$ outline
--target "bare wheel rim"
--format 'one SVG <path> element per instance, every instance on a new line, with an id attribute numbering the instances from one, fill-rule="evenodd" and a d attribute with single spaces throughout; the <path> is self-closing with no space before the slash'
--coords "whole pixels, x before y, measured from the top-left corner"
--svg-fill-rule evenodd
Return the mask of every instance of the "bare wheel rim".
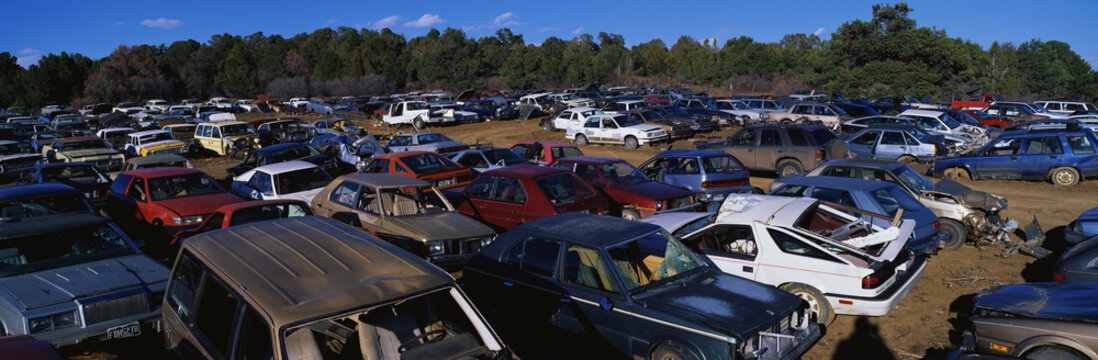
<path id="1" fill-rule="evenodd" d="M 797 172 L 794 166 L 786 166 L 784 167 L 783 167 L 781 175 L 784 176 L 788 176 L 793 174 Z"/>
<path id="2" fill-rule="evenodd" d="M 1075 180 L 1075 175 L 1071 171 L 1064 170 L 1056 172 L 1056 179 L 1058 183 L 1063 184 L 1072 184 Z"/>
<path id="3" fill-rule="evenodd" d="M 793 293 L 804 300 L 808 303 L 811 316 L 813 322 L 816 322 L 819 317 L 821 313 L 821 306 L 818 300 L 813 296 L 810 293 L 798 291 Z"/>

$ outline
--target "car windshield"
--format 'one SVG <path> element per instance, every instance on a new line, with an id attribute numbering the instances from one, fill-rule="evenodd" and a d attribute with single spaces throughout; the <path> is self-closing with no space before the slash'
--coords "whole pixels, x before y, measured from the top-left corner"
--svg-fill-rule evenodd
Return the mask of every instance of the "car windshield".
<path id="1" fill-rule="evenodd" d="M 177 138 L 182 137 L 186 138 L 193 137 L 195 129 L 195 126 L 182 126 L 178 127 L 171 127 L 169 130 L 173 136 Z"/>
<path id="2" fill-rule="evenodd" d="M 233 212 L 231 217 L 230 226 L 234 226 L 244 224 L 261 221 L 303 216 L 312 215 L 311 210 L 307 207 L 297 203 L 282 203 L 278 204 L 268 204 L 240 209 Z"/>
<path id="3" fill-rule="evenodd" d="M 23 148 L 19 143 L 8 143 L 6 144 L 0 144 L 0 155 L 6 155 L 24 153 Z"/>
<path id="4" fill-rule="evenodd" d="M 904 165 L 897 169 L 894 173 L 903 183 L 913 190 L 918 191 L 928 190 L 932 188 L 934 184 L 914 170 L 906 165 Z"/>
<path id="5" fill-rule="evenodd" d="M 402 157 L 399 161 L 409 168 L 413 173 L 420 174 L 428 174 L 459 169 L 463 167 L 452 161 L 434 153 L 425 153 L 416 155 Z"/>
<path id="6" fill-rule="evenodd" d="M 59 151 L 65 151 L 84 150 L 105 148 L 106 146 L 102 141 L 96 140 L 83 140 L 85 141 L 66 142 L 61 144 Z"/>
<path id="7" fill-rule="evenodd" d="M 274 180 L 277 185 L 277 194 L 287 194 L 311 190 L 321 188 L 328 184 L 332 179 L 328 173 L 319 167 L 311 167 L 307 168 L 291 171 L 274 175 Z"/>
<path id="8" fill-rule="evenodd" d="M 345 359 L 372 359 L 447 358 L 443 355 L 463 354 L 459 358 L 478 359 L 495 359 L 493 352 L 502 349 L 486 326 L 479 321 L 474 309 L 455 288 L 447 287 L 411 298 L 405 297 L 391 299 L 390 303 L 363 310 L 356 310 L 287 329 L 282 334 L 286 354 L 307 354 L 306 348 L 320 356 L 312 359 L 330 360 Z M 332 351 L 318 352 L 316 343 L 321 343 L 323 349 L 343 349 L 340 353 Z M 344 329 L 340 334 L 329 329 Z M 360 339 L 372 339 L 369 341 L 357 341 Z"/>
<path id="9" fill-rule="evenodd" d="M 92 178 L 101 183 L 106 183 L 110 181 L 107 177 L 100 172 L 94 167 L 90 165 L 76 165 L 74 166 L 60 166 L 43 168 L 41 177 L 45 181 L 54 181 L 81 178 Z"/>
<path id="10" fill-rule="evenodd" d="M 959 120 L 967 124 L 977 126 L 981 126 L 982 124 L 976 118 L 969 114 L 962 111 L 958 111 L 952 114 L 954 118 Z"/>
<path id="11" fill-rule="evenodd" d="M 555 206 L 574 202 L 578 199 L 586 198 L 595 195 L 594 190 L 574 174 L 570 173 L 559 173 L 545 176 L 536 180 L 536 183 L 550 203 Z"/>
<path id="12" fill-rule="evenodd" d="M 950 129 L 954 129 L 960 126 L 961 124 L 958 120 L 954 119 L 951 115 L 944 113 L 940 115 L 940 118 L 944 124 L 945 123 Z"/>
<path id="13" fill-rule="evenodd" d="M 673 235 L 677 238 L 681 238 L 686 235 L 690 234 L 714 222 L 718 214 L 717 211 L 689 222 L 673 232 Z"/>
<path id="14" fill-rule="evenodd" d="M 608 183 L 614 186 L 625 186 L 639 184 L 651 181 L 647 176 L 627 162 L 621 161 L 606 163 L 598 166 L 599 170 Z"/>
<path id="15" fill-rule="evenodd" d="M 306 145 L 299 146 L 296 146 L 283 150 L 271 153 L 271 163 L 276 163 L 306 158 L 312 156 L 320 155 L 318 151 Z"/>
<path id="16" fill-rule="evenodd" d="M 1031 110 L 1035 112 L 1040 113 L 1050 114 L 1050 113 L 1045 107 L 1029 103 L 1025 103 L 1024 105 Z"/>
<path id="17" fill-rule="evenodd" d="M 121 234 L 108 224 L 98 226 L 81 228 L 35 235 L 6 240 L 0 244 L 0 277 L 5 277 L 68 266 L 137 253 L 136 249 Z"/>
<path id="18" fill-rule="evenodd" d="M 283 122 L 273 122 L 268 124 L 268 127 L 273 130 L 282 130 L 294 128 L 302 127 L 303 125 L 293 121 L 287 121 Z"/>
<path id="19" fill-rule="evenodd" d="M 447 212 L 453 210 L 441 200 L 438 193 L 428 186 L 409 186 L 397 188 L 383 188 L 379 191 L 383 200 L 382 205 L 385 215 L 397 217 L 435 214 Z M 360 208 L 370 212 L 376 213 L 377 202 L 374 193 L 360 199 Z"/>
<path id="20" fill-rule="evenodd" d="M 729 173 L 744 170 L 742 163 L 732 156 L 723 155 L 721 156 L 715 156 L 703 157 L 703 166 L 706 173 Z"/>
<path id="21" fill-rule="evenodd" d="M 191 173 L 149 179 L 148 184 L 151 195 L 151 200 L 156 201 L 167 200 L 185 197 L 202 195 L 225 192 L 225 190 L 213 179 L 204 173 L 199 172 Z"/>
<path id="22" fill-rule="evenodd" d="M 668 284 L 688 279 L 687 273 L 696 269 L 704 268 L 704 264 L 691 255 L 690 251 L 671 235 L 661 229 L 607 249 L 608 254 L 620 272 L 628 290 L 642 290 L 652 289 L 661 284 Z"/>
<path id="23" fill-rule="evenodd" d="M 86 130 L 87 128 L 86 124 L 79 122 L 75 122 L 73 123 L 64 123 L 56 125 L 56 131 L 65 132 L 70 132 L 76 130 Z"/>
<path id="24" fill-rule="evenodd" d="M 969 114 L 980 119 L 990 119 L 994 118 L 994 116 L 980 110 L 971 110 L 973 111 L 969 111 Z"/>
<path id="25" fill-rule="evenodd" d="M 62 134 L 54 132 L 40 132 L 36 134 L 36 139 L 39 141 L 56 139 L 61 138 L 64 136 Z"/>
<path id="26" fill-rule="evenodd" d="M 525 162 L 525 159 L 514 152 L 507 149 L 494 149 L 490 150 L 484 151 L 482 153 L 491 164 L 501 164 L 505 166 L 510 166 L 520 164 Z"/>
<path id="27" fill-rule="evenodd" d="M 425 134 L 418 135 L 418 144 L 421 145 L 435 143 L 445 141 L 454 141 L 442 134 L 436 133 L 427 133 Z"/>
<path id="28" fill-rule="evenodd" d="M 871 192 L 871 196 L 878 202 L 888 216 L 895 216 L 900 208 L 910 211 L 922 207 L 912 196 L 895 186 L 888 187 L 879 189 Z"/>
<path id="29" fill-rule="evenodd" d="M 96 213 L 82 194 L 62 194 L 64 195 L 49 196 L 27 199 L 11 200 L 0 204 L 0 218 L 5 220 L 29 218 L 57 214 L 82 213 Z"/>
<path id="30" fill-rule="evenodd" d="M 251 125 L 247 124 L 235 124 L 231 125 L 222 126 L 221 129 L 223 136 L 227 137 L 243 135 L 254 134 L 255 132 Z"/>

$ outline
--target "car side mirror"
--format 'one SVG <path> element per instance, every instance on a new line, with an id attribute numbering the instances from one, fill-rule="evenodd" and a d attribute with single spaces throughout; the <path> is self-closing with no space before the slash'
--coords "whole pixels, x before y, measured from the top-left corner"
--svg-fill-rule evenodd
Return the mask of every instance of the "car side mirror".
<path id="1" fill-rule="evenodd" d="M 603 297 L 599 299 L 599 304 L 602 309 L 608 311 L 612 311 L 613 309 L 613 304 L 608 298 L 604 297 Z"/>

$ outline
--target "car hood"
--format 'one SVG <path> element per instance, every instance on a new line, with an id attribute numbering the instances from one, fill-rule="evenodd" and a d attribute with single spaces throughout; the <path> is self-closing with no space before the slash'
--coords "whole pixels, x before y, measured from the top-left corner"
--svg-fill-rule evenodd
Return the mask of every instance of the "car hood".
<path id="1" fill-rule="evenodd" d="M 643 298 L 640 302 L 648 309 L 661 312 L 669 316 L 676 316 L 705 325 L 728 335 L 734 335 L 743 338 L 749 337 L 778 323 L 780 319 L 795 310 L 801 302 L 800 298 L 770 286 L 760 284 L 756 282 L 721 273 L 710 271 L 700 280 L 694 279 L 689 285 L 672 288 Z"/>
<path id="2" fill-rule="evenodd" d="M 656 125 L 646 125 L 642 124 L 640 125 L 636 125 L 628 127 L 628 128 L 633 129 L 640 131 L 646 132 L 658 130 L 662 130 L 663 128 L 662 126 Z"/>
<path id="3" fill-rule="evenodd" d="M 489 236 L 494 234 L 494 230 L 472 218 L 456 212 L 446 212 L 448 213 L 425 215 L 392 217 L 388 216 L 382 224 L 383 231 L 396 235 L 405 236 L 422 241 L 464 238 L 480 236 Z"/>
<path id="4" fill-rule="evenodd" d="M 119 153 L 115 150 L 106 148 L 101 148 L 99 149 L 76 150 L 70 151 L 63 151 L 61 155 L 72 158 L 79 158 L 99 156 L 110 155 L 114 155 Z"/>
<path id="5" fill-rule="evenodd" d="M 1093 221 L 1098 220 L 1098 207 L 1094 207 L 1082 213 L 1078 218 L 1078 220 L 1087 221 Z"/>
<path id="6" fill-rule="evenodd" d="M 19 154 L 15 154 L 7 155 L 0 156 L 0 163 L 5 162 L 15 162 L 31 160 L 36 160 L 42 157 L 41 155 L 33 153 L 23 153 Z"/>
<path id="7" fill-rule="evenodd" d="M 948 178 L 944 178 L 934 184 L 930 190 L 951 195 L 959 202 L 963 205 L 973 208 L 994 212 L 1004 210 L 1007 206 L 1007 201 L 1002 197 L 985 192 L 972 189 L 966 185 L 960 183 Z"/>
<path id="8" fill-rule="evenodd" d="M 161 206 L 167 208 L 181 216 L 202 215 L 211 213 L 216 209 L 222 206 L 243 201 L 242 199 L 225 191 L 224 193 L 219 193 L 195 196 L 191 196 L 166 200 L 157 201 L 156 203 Z"/>
<path id="9" fill-rule="evenodd" d="M 15 306 L 24 310 L 60 303 L 68 302 L 74 299 L 137 286 L 167 281 L 169 269 L 148 256 L 137 254 L 133 255 L 64 267 L 0 279 L 0 296 Z"/>
<path id="10" fill-rule="evenodd" d="M 690 196 L 693 192 L 665 184 L 655 181 L 649 181 L 644 183 L 615 187 L 611 191 L 616 197 L 620 195 L 630 195 L 648 198 L 655 200 L 664 200 L 675 199 L 683 197 Z"/>
<path id="11" fill-rule="evenodd" d="M 1017 315 L 1050 318 L 1074 321 L 1098 322 L 1098 307 L 1094 307 L 1094 299 L 1098 297 L 1098 283 L 1088 282 L 1046 282 L 1044 283 L 1032 283 L 1016 284 L 990 288 L 981 291 L 974 300 L 976 309 L 985 309 L 1005 312 Z"/>

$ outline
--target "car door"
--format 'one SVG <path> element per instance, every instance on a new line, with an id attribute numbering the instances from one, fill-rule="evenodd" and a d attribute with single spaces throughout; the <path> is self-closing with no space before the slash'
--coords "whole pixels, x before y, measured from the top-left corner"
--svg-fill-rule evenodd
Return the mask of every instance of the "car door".
<path id="1" fill-rule="evenodd" d="M 619 144 L 623 143 L 624 135 L 624 130 L 619 127 L 616 121 L 612 118 L 602 118 L 600 130 L 601 132 L 600 136 L 603 143 L 610 143 Z"/>
<path id="2" fill-rule="evenodd" d="M 983 153 L 973 159 L 972 169 L 974 177 L 979 178 L 1004 179 L 1012 179 L 1020 176 L 1020 171 L 1016 162 L 1019 158 L 1019 153 L 1021 149 L 1022 138 L 999 138 L 985 149 Z"/>
<path id="3" fill-rule="evenodd" d="M 755 153 L 756 166 L 762 169 L 771 170 L 775 168 L 778 159 L 785 156 L 785 147 L 780 129 L 775 128 L 762 128 L 759 133 L 759 144 Z"/>
<path id="4" fill-rule="evenodd" d="M 505 210 L 497 208 L 495 202 L 491 199 L 493 191 L 499 176 L 481 175 L 472 181 L 468 187 L 464 190 L 463 195 L 466 201 L 469 205 L 469 209 L 463 207 L 459 210 L 465 214 L 478 219 L 491 225 L 503 228 L 508 222 L 508 216 Z"/>
<path id="5" fill-rule="evenodd" d="M 601 136 L 602 132 L 600 119 L 596 117 L 592 117 L 584 121 L 582 129 L 580 132 L 587 138 L 589 142 L 596 143 L 602 142 Z"/>
<path id="6" fill-rule="evenodd" d="M 506 252 L 501 260 L 499 286 L 491 287 L 499 290 L 495 295 L 500 299 L 506 299 L 499 302 L 499 308 L 505 312 L 504 321 L 526 328 L 542 325 L 556 325 L 554 320 L 560 309 L 569 300 L 556 282 L 556 272 L 559 262 L 560 253 L 563 249 L 562 242 L 533 235 L 527 235 Z"/>
<path id="7" fill-rule="evenodd" d="M 515 178 L 505 177 L 498 177 L 491 194 L 487 200 L 481 200 L 493 207 L 491 213 L 500 227 L 509 229 L 520 224 L 531 217 L 536 218 L 541 217 L 536 214 L 530 214 L 526 212 L 526 204 L 528 200 L 528 193 L 520 180 Z"/>
<path id="8" fill-rule="evenodd" d="M 478 172 L 482 172 L 489 169 L 490 165 L 481 153 L 477 152 L 464 152 L 455 159 L 457 163 L 463 166 L 474 170 Z"/>
<path id="9" fill-rule="evenodd" d="M 1018 157 L 1016 165 L 1018 169 L 1020 178 L 1025 179 L 1044 179 L 1048 177 L 1052 169 L 1060 165 L 1063 154 L 1063 150 L 1058 136 L 1054 134 L 1047 136 L 1033 137 L 1027 138 Z"/>
<path id="10" fill-rule="evenodd" d="M 908 149 L 902 133 L 897 131 L 883 131 L 877 145 L 874 157 L 872 158 L 881 159 L 886 159 L 893 160 L 897 159 L 901 156 L 911 153 Z"/>
<path id="11" fill-rule="evenodd" d="M 880 136 L 880 132 L 876 131 L 866 131 L 857 135 L 847 142 L 847 149 L 857 158 L 875 158 L 875 146 Z"/>
<path id="12" fill-rule="evenodd" d="M 613 310 L 617 308 L 629 312 L 629 306 L 623 294 L 615 272 L 608 261 L 609 257 L 605 255 L 598 249 L 566 243 L 561 271 L 557 271 L 562 290 L 560 300 L 563 304 L 553 318 L 555 325 L 579 337 L 592 345 L 582 343 L 576 344 L 585 348 L 593 348 L 600 344 L 609 343 L 614 348 L 626 353 L 630 353 L 631 338 L 633 319 Z"/>
<path id="13" fill-rule="evenodd" d="M 761 270 L 758 260 L 759 252 L 752 227 L 747 225 L 713 224 L 685 236 L 682 242 L 696 252 L 705 256 L 725 273 L 748 279 L 754 280 Z"/>
<path id="14" fill-rule="evenodd" d="M 561 112 L 558 116 L 554 118 L 553 123 L 554 128 L 558 130 L 566 130 L 571 123 L 573 118 L 574 112 L 570 110 L 566 110 Z"/>
<path id="15" fill-rule="evenodd" d="M 142 179 L 142 185 L 144 182 L 143 178 L 133 176 L 126 174 L 120 174 L 116 180 L 111 185 L 106 205 L 104 209 L 107 213 L 114 221 L 123 223 L 138 220 L 143 220 L 137 204 L 138 198 L 131 196 L 131 194 L 136 195 L 137 193 L 130 193 L 131 185 L 135 179 Z"/>
<path id="16" fill-rule="evenodd" d="M 1071 153 L 1070 156 L 1065 148 L 1064 163 L 1065 166 L 1072 165 L 1077 166 L 1082 176 L 1089 176 L 1098 173 L 1098 149 L 1087 134 L 1066 135 L 1067 146 Z"/>
<path id="17" fill-rule="evenodd" d="M 755 150 L 757 142 L 757 136 L 758 128 L 748 128 L 742 129 L 728 139 L 725 151 L 738 159 L 743 163 L 745 167 L 752 169 L 760 169 L 756 161 Z"/>

